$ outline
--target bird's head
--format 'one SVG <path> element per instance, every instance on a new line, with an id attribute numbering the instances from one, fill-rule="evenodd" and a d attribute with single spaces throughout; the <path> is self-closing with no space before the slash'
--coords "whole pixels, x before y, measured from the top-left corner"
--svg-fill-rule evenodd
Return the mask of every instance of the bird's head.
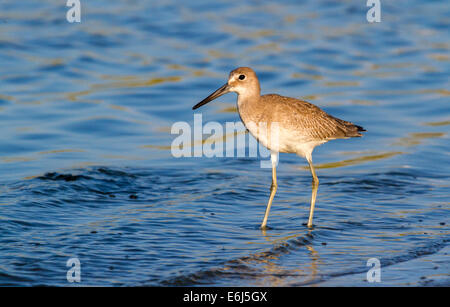
<path id="1" fill-rule="evenodd" d="M 225 84 L 203 100 L 197 104 L 193 108 L 194 110 L 219 97 L 229 92 L 235 92 L 239 95 L 247 96 L 256 95 L 259 97 L 260 91 L 260 87 L 258 79 L 255 73 L 251 68 L 247 67 L 240 67 L 230 72 L 228 80 L 226 84 Z"/>

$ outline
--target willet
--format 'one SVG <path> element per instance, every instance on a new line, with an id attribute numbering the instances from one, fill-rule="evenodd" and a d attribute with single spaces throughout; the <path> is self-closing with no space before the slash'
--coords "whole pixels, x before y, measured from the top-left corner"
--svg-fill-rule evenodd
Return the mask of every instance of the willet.
<path id="1" fill-rule="evenodd" d="M 277 189 L 276 167 L 278 162 L 278 152 L 293 153 L 306 158 L 313 178 L 310 211 L 307 227 L 312 227 L 312 222 L 319 181 L 315 172 L 312 160 L 312 153 L 314 148 L 330 140 L 343 138 L 358 137 L 363 136 L 360 132 L 365 131 L 362 127 L 329 115 L 318 107 L 308 102 L 293 98 L 272 94 L 260 95 L 260 84 L 255 72 L 249 67 L 239 67 L 229 74 L 228 82 L 193 107 L 194 110 L 219 97 L 229 92 L 234 92 L 238 94 L 237 104 L 240 117 L 245 126 L 256 139 L 271 151 L 272 173 L 272 184 L 270 190 L 270 194 L 261 228 L 265 229 L 271 205 Z"/>

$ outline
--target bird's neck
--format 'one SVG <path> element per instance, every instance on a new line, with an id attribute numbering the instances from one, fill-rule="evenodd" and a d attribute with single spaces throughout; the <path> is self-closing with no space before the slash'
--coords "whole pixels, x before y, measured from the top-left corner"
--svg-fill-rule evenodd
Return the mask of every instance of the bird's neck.
<path id="1" fill-rule="evenodd" d="M 262 110 L 258 107 L 260 100 L 260 95 L 258 91 L 257 95 L 254 93 L 250 95 L 247 93 L 242 93 L 238 94 L 237 105 L 239 114 L 240 114 L 241 119 L 244 123 L 251 120 L 254 120 L 254 117 L 258 116 L 259 111 Z"/>

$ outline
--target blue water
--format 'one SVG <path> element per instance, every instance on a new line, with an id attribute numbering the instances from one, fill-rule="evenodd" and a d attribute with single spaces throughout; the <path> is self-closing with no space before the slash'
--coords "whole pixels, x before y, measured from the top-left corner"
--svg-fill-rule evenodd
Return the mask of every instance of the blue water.
<path id="1" fill-rule="evenodd" d="M 67 23 L 65 1 L 5 1 L 0 6 L 0 285 L 101 285 L 316 286 L 403 286 L 450 285 L 450 221 L 449 140 L 450 6 L 448 1 L 382 1 L 381 23 L 367 23 L 365 1 L 183 1 L 82 1 L 81 23 Z M 251 66 L 259 76 L 263 93 L 273 92 L 310 101 L 335 116 L 363 126 L 368 132 L 362 138 L 332 141 L 316 148 L 313 156 L 320 182 L 312 231 L 306 227 L 312 180 L 305 161 L 295 155 L 281 154 L 278 169 L 278 190 L 272 208 L 267 232 L 259 229 L 269 194 L 271 171 L 260 167 L 260 157 L 174 158 L 169 147 L 177 135 L 170 134 L 172 125 L 179 121 L 194 122 L 192 106 L 226 82 L 229 71 L 239 66 Z M 230 94 L 199 109 L 205 123 L 215 121 L 222 123 L 240 121 L 235 109 L 235 94 Z M 381 283 L 367 283 L 367 259 L 378 258 L 381 263 Z M 68 259 L 79 258 L 81 266 L 81 283 L 68 283 L 66 276 Z"/>

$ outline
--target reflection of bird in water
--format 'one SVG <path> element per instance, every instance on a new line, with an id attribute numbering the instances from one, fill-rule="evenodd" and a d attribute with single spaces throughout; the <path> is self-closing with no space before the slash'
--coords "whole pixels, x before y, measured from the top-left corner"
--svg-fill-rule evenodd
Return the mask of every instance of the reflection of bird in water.
<path id="1" fill-rule="evenodd" d="M 260 84 L 254 71 L 247 67 L 240 67 L 230 73 L 227 83 L 192 108 L 195 109 L 229 92 L 236 92 L 238 96 L 237 104 L 240 117 L 246 127 L 258 141 L 271 150 L 272 172 L 272 180 L 271 191 L 261 228 L 265 228 L 273 199 L 277 189 L 276 167 L 278 160 L 278 152 L 294 153 L 305 158 L 308 162 L 313 179 L 310 213 L 307 226 L 312 228 L 312 222 L 319 181 L 315 172 L 312 161 L 312 152 L 315 147 L 333 139 L 363 136 L 360 132 L 365 131 L 362 127 L 355 125 L 350 122 L 333 117 L 314 105 L 305 101 L 273 94 L 260 95 Z"/>
<path id="2" fill-rule="evenodd" d="M 318 252 L 314 249 L 313 244 L 312 229 L 308 229 L 308 234 L 300 233 L 286 235 L 272 234 L 267 232 L 263 228 L 262 233 L 265 240 L 272 245 L 272 249 L 252 254 L 234 261 L 225 267 L 228 273 L 232 273 L 234 269 L 240 272 L 246 271 L 251 272 L 255 278 L 252 282 L 252 286 L 297 286 L 308 285 L 320 282 L 320 278 L 318 279 L 319 266 L 324 265 Z M 293 252 L 296 260 L 287 262 L 282 261 L 282 258 L 287 256 Z"/>

